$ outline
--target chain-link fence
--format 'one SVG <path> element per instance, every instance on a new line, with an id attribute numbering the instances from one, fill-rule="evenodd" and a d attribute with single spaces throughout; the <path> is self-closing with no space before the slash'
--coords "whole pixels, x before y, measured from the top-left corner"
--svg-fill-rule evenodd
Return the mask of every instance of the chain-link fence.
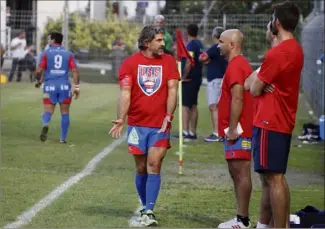
<path id="1" fill-rule="evenodd" d="M 313 12 L 308 19 L 307 23 L 304 25 L 301 36 L 301 40 L 304 51 L 304 67 L 302 77 L 301 86 L 309 102 L 315 113 L 318 117 L 324 113 L 324 95 L 325 97 L 324 88 L 324 63 L 320 59 L 321 55 L 324 54 L 324 12 L 319 12 L 317 13 Z"/>
<path id="2" fill-rule="evenodd" d="M 56 12 L 51 13 L 45 12 L 12 11 L 10 15 L 7 19 L 8 28 L 11 29 L 11 38 L 15 37 L 22 28 L 27 32 L 27 44 L 36 46 L 38 56 L 46 45 L 48 33 L 52 31 L 68 31 L 68 46 L 75 54 L 84 75 L 83 80 L 91 82 L 110 82 L 116 80 L 117 72 L 120 64 L 125 57 L 137 50 L 137 38 L 140 31 L 144 25 L 153 23 L 153 17 L 145 16 L 140 20 L 131 19 L 121 21 L 114 15 L 108 13 L 106 20 L 91 20 L 85 12 L 76 12 L 72 13 Z M 187 25 L 194 23 L 200 25 L 199 35 L 207 49 L 213 42 L 211 35 L 212 31 L 215 26 L 220 26 L 226 29 L 235 28 L 241 29 L 245 36 L 245 46 L 244 53 L 251 62 L 253 66 L 258 66 L 267 48 L 265 37 L 266 26 L 271 16 L 263 14 L 235 15 L 208 15 L 205 21 L 200 14 L 174 14 L 172 15 L 164 15 L 166 20 L 166 28 L 175 39 L 176 28 L 180 28 L 184 34 L 185 41 L 187 37 L 186 30 Z M 4 45 L 8 48 L 9 41 Z"/>

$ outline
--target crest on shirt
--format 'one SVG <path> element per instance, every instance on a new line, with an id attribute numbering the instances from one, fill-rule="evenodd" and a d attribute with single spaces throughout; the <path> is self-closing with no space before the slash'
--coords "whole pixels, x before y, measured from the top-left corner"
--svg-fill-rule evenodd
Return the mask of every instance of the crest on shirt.
<path id="1" fill-rule="evenodd" d="M 138 83 L 142 91 L 148 96 L 150 96 L 157 92 L 161 85 L 162 81 L 162 66 L 156 65 L 138 65 Z"/>

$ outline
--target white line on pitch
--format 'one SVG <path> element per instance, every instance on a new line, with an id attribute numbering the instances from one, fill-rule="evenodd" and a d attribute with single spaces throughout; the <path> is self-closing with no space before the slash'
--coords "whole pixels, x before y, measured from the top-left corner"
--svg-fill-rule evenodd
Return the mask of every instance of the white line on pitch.
<path id="1" fill-rule="evenodd" d="M 92 173 L 100 161 L 103 159 L 109 154 L 118 146 L 124 141 L 125 135 L 122 137 L 114 141 L 108 146 L 105 148 L 92 159 L 81 172 L 71 177 L 63 183 L 42 199 L 32 207 L 21 214 L 17 217 L 15 221 L 4 226 L 3 229 L 12 228 L 18 228 L 31 222 L 32 218 L 38 214 L 42 210 L 50 205 L 72 186 L 77 183 L 82 179 Z"/>

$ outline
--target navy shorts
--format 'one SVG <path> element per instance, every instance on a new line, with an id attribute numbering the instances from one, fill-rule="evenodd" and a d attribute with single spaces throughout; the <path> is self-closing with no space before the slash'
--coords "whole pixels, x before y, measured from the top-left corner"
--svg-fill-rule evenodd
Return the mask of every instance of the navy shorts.
<path id="1" fill-rule="evenodd" d="M 189 108 L 193 108 L 192 107 L 197 105 L 198 103 L 198 96 L 201 84 L 197 82 L 193 81 L 188 81 L 190 82 L 186 82 L 182 83 L 182 105 Z"/>
<path id="2" fill-rule="evenodd" d="M 286 174 L 288 159 L 290 149 L 291 141 L 291 135 L 289 134 L 282 133 L 268 130 L 256 127 L 253 127 L 253 150 L 254 166 L 254 170 L 259 173 L 270 172 Z"/>
<path id="3" fill-rule="evenodd" d="M 133 154 L 134 155 L 145 155 L 147 154 L 150 147 L 157 147 L 170 148 L 170 133 L 171 132 L 167 131 L 164 133 L 159 133 L 157 132 L 161 129 L 159 128 L 142 127 L 138 126 L 128 126 L 128 131 L 127 138 L 129 153 Z"/>

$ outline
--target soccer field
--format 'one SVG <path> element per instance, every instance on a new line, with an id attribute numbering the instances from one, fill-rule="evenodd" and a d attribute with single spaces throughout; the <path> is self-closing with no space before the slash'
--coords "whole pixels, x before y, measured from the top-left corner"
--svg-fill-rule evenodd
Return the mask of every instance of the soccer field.
<path id="1" fill-rule="evenodd" d="M 39 140 L 41 125 L 40 117 L 42 112 L 41 91 L 29 83 L 14 83 L 1 85 L 1 169 L 0 182 L 2 192 L 0 227 L 15 221 L 17 216 L 29 209 L 68 179 L 82 171 L 90 160 L 114 141 L 107 133 L 111 125 L 111 120 L 116 118 L 116 102 L 120 87 L 112 84 L 81 84 L 81 94 L 79 99 L 73 101 L 71 112 L 71 121 L 68 144 L 59 144 L 60 126 L 60 118 L 59 109 L 56 110 L 51 122 L 48 140 L 44 143 Z M 160 227 L 197 228 L 215 227 L 219 223 L 235 216 L 236 208 L 232 186 L 223 156 L 223 143 L 205 143 L 202 138 L 211 132 L 210 116 L 205 100 L 205 90 L 203 86 L 200 92 L 200 109 L 198 130 L 199 140 L 188 144 L 185 149 L 183 176 L 178 176 L 178 141 L 173 139 L 173 146 L 164 162 L 162 172 L 162 187 L 155 211 Z M 132 158 L 127 152 L 127 147 L 124 141 L 99 162 L 93 172 L 76 183 L 50 204 L 35 215 L 30 222 L 22 227 L 35 228 L 88 228 L 129 227 L 128 222 L 139 204 L 134 183 L 134 163 Z M 296 211 L 310 204 L 320 208 L 324 208 L 324 145 L 304 145 L 297 147 L 297 141 L 293 140 L 287 177 L 291 188 L 291 210 Z M 252 223 L 256 223 L 261 192 L 259 179 L 254 172 L 254 182 L 250 208 Z M 310 121 L 305 108 L 301 106 L 298 114 L 294 140 L 301 131 L 302 124 Z M 173 131 L 177 132 L 177 118 L 175 118 Z"/>

